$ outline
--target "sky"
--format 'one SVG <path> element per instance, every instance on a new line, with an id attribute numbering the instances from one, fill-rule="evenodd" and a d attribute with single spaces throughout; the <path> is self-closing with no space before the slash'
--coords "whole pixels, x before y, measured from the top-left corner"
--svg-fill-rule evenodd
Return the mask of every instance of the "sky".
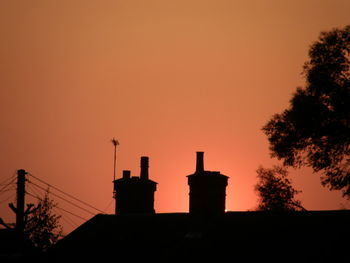
<path id="1" fill-rule="evenodd" d="M 264 1 L 208 0 L 184 0 L 46 1 L 0 1 L 0 146 L 0 183 L 15 174 L 17 169 L 24 169 L 36 177 L 107 213 L 113 213 L 114 205 L 112 197 L 113 163 L 113 146 L 110 141 L 114 136 L 120 143 L 117 148 L 117 178 L 121 177 L 122 170 L 131 170 L 131 176 L 139 176 L 140 156 L 149 156 L 150 178 L 158 183 L 155 195 L 155 209 L 157 213 L 189 211 L 187 176 L 195 171 L 196 151 L 204 151 L 205 169 L 219 171 L 229 177 L 225 207 L 230 211 L 255 210 L 258 196 L 253 190 L 257 180 L 256 170 L 261 165 L 268 168 L 282 163 L 270 156 L 268 141 L 261 128 L 273 115 L 286 109 L 296 87 L 304 87 L 303 64 L 308 60 L 308 48 L 318 37 L 320 32 L 343 27 L 349 23 L 350 0 L 268 0 Z M 307 210 L 322 210 L 350 208 L 350 203 L 339 193 L 321 186 L 320 175 L 306 169 L 289 170 L 294 187 L 303 192 L 297 196 Z M 14 222 L 14 216 L 6 204 L 14 198 L 5 201 L 15 190 L 0 195 L 0 216 L 7 222 Z M 82 220 L 59 209 L 62 213 L 62 223 L 67 233 L 81 224 Z M 92 217 L 52 195 L 62 208 L 88 219 Z M 40 189 L 33 185 L 26 190 L 35 196 L 40 195 Z M 31 196 L 27 196 L 27 202 L 36 202 Z"/>

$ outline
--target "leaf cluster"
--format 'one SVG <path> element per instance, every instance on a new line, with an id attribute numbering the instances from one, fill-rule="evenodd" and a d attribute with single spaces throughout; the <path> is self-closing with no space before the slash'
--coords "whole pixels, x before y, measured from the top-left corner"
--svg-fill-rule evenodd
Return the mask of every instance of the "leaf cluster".
<path id="1" fill-rule="evenodd" d="M 263 128 L 263 132 L 267 135 L 270 145 L 272 156 L 282 160 L 284 165 L 296 167 L 306 166 L 311 167 L 314 171 L 323 173 L 322 184 L 327 186 L 331 189 L 342 190 L 344 195 L 350 197 L 350 26 L 343 28 L 321 33 L 319 39 L 310 47 L 309 54 L 310 59 L 304 64 L 304 72 L 306 79 L 306 87 L 297 89 L 290 102 L 290 107 L 280 114 L 274 115 Z"/>
<path id="2" fill-rule="evenodd" d="M 259 197 L 258 206 L 258 210 L 265 211 L 296 211 L 305 210 L 302 206 L 300 201 L 295 198 L 295 194 L 301 193 L 301 191 L 294 189 L 291 182 L 288 178 L 288 173 L 286 169 L 280 166 L 275 166 L 271 169 L 260 167 L 257 170 L 258 182 L 255 187 L 255 191 L 257 192 Z"/>
<path id="3" fill-rule="evenodd" d="M 49 192 L 47 191 L 44 197 L 38 203 L 34 208 L 32 213 L 28 215 L 25 221 L 25 234 L 35 247 L 39 248 L 40 250 L 45 251 L 58 241 L 59 238 L 62 237 L 62 227 L 59 223 L 60 216 L 53 213 L 53 209 L 58 205 L 54 201 L 49 198 Z"/>

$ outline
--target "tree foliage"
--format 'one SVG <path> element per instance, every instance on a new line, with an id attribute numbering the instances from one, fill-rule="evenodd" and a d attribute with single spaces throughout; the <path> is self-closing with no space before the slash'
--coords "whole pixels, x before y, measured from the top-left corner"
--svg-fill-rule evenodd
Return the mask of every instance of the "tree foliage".
<path id="1" fill-rule="evenodd" d="M 304 166 L 311 167 L 315 172 L 322 172 L 321 181 L 324 186 L 328 186 L 332 190 L 343 190 L 343 195 L 350 198 L 350 25 L 342 29 L 337 29 L 321 33 L 318 40 L 309 49 L 309 59 L 304 66 L 304 72 L 306 79 L 306 88 L 298 88 L 290 101 L 290 107 L 280 114 L 275 114 L 262 129 L 268 138 L 272 155 L 283 161 L 286 166 L 300 167 Z"/>
<path id="2" fill-rule="evenodd" d="M 49 198 L 49 190 L 45 194 L 44 198 L 39 201 L 32 211 L 27 217 L 25 221 L 25 233 L 28 238 L 32 243 L 33 245 L 43 251 L 47 250 L 50 247 L 57 242 L 60 237 L 62 237 L 62 227 L 59 223 L 60 216 L 56 215 L 52 211 L 57 205 L 54 201 Z"/>
<path id="3" fill-rule="evenodd" d="M 260 167 L 257 170 L 258 182 L 255 187 L 255 191 L 258 193 L 259 199 L 258 206 L 258 210 L 265 211 L 294 211 L 305 210 L 302 206 L 299 200 L 295 199 L 295 195 L 302 192 L 293 188 L 291 182 L 288 178 L 288 173 L 286 169 L 280 166 L 275 166 L 271 169 Z"/>

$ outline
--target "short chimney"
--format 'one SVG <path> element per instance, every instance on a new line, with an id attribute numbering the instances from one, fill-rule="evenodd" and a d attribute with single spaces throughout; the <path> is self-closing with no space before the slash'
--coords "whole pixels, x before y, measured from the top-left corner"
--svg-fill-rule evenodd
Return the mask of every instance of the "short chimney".
<path id="1" fill-rule="evenodd" d="M 149 179 L 148 173 L 149 163 L 149 158 L 145 156 L 142 156 L 141 159 L 141 168 L 140 179 L 147 180 Z"/>
<path id="2" fill-rule="evenodd" d="M 204 161 L 203 156 L 204 158 L 204 152 L 197 152 L 196 167 L 196 173 L 200 173 L 204 171 Z"/>
<path id="3" fill-rule="evenodd" d="M 196 169 L 195 173 L 188 175 L 189 195 L 189 210 L 190 214 L 220 214 L 225 213 L 226 185 L 227 187 L 228 177 L 224 175 L 219 172 L 215 171 L 204 170 L 203 156 L 203 152 L 197 152 Z"/>
<path id="4" fill-rule="evenodd" d="M 129 171 L 131 170 L 123 170 L 123 177 L 121 178 L 126 179 L 130 179 L 131 172 Z"/>

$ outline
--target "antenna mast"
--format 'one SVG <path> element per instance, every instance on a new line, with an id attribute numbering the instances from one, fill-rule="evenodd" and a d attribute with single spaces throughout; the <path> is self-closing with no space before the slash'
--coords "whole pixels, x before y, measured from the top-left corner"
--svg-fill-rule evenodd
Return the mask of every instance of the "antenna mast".
<path id="1" fill-rule="evenodd" d="M 118 139 L 117 141 L 113 136 L 113 139 L 111 141 L 114 146 L 114 168 L 113 181 L 115 181 L 116 177 L 116 149 L 117 145 L 119 145 Z"/>

